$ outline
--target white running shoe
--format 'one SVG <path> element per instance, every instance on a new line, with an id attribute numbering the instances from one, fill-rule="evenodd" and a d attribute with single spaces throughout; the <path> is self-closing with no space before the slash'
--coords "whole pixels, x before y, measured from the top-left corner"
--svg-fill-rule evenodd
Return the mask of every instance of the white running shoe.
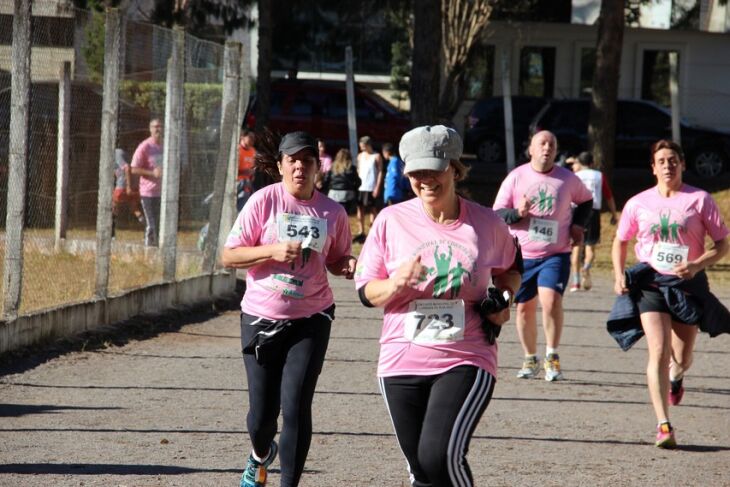
<path id="1" fill-rule="evenodd" d="M 540 367 L 539 359 L 536 357 L 532 357 L 530 358 L 526 358 L 523 362 L 522 368 L 517 372 L 517 378 L 523 378 L 527 379 L 536 377 L 539 373 Z"/>
<path id="2" fill-rule="evenodd" d="M 563 379 L 563 375 L 561 371 L 559 359 L 559 355 L 554 353 L 548 355 L 545 360 L 544 364 L 545 374 L 545 380 L 550 382 L 554 381 L 558 381 Z"/>

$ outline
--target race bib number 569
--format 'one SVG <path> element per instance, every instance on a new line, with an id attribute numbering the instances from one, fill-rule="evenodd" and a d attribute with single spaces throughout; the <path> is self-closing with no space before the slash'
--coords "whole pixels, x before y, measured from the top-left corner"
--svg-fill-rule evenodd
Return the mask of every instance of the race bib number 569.
<path id="1" fill-rule="evenodd" d="M 659 271 L 670 272 L 677 265 L 687 261 L 689 248 L 688 246 L 663 242 L 656 242 L 653 247 L 652 251 L 651 262 L 653 268 Z"/>

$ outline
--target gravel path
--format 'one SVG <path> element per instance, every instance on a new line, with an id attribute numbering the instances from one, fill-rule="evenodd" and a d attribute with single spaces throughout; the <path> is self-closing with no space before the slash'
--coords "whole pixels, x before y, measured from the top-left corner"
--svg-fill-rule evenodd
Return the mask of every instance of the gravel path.
<path id="1" fill-rule="evenodd" d="M 245 430 L 246 386 L 240 352 L 238 312 L 232 311 L 198 322 L 193 322 L 151 338 L 91 351 L 66 353 L 16 373 L 0 369 L 0 486 L 237 486 L 249 447 Z M 514 378 L 522 357 L 514 325 L 508 324 L 502 334 L 500 378 L 492 401 L 472 440 L 469 460 L 478 485 L 502 486 L 659 485 L 730 486 L 730 336 L 698 338 L 695 363 L 685 382 L 687 391 L 682 405 L 671 410 L 681 448 L 677 451 L 662 451 L 653 447 L 654 418 L 645 384 L 645 340 L 628 353 L 621 352 L 605 331 L 604 321 L 612 301 L 609 282 L 599 279 L 593 291 L 566 295 L 566 323 L 560 357 L 567 380 L 559 383 Z M 375 381 L 380 311 L 361 307 L 350 282 L 333 278 L 338 308 L 327 358 L 314 401 L 314 438 L 301 487 L 408 486 L 408 477 Z M 279 479 L 276 462 L 269 483 L 277 487 Z M 717 295 L 730 304 L 730 289 L 721 289 Z"/>

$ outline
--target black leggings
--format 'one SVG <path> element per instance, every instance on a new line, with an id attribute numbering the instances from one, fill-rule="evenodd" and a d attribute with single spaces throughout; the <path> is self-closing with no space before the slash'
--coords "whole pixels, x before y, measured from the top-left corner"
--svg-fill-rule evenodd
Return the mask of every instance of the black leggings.
<path id="1" fill-rule="evenodd" d="M 464 487 L 473 485 L 473 479 L 466 457 L 472 435 L 491 398 L 495 383 L 494 377 L 484 370 L 473 366 L 458 366 L 440 375 L 428 376 L 401 376 L 380 378 L 380 387 L 390 415 L 400 447 L 406 458 L 413 487 Z"/>
<path id="2" fill-rule="evenodd" d="M 292 325 L 284 332 L 276 351 L 277 357 L 262 367 L 252 354 L 243 354 L 247 376 L 249 395 L 249 409 L 247 417 L 247 426 L 254 451 L 260 457 L 266 456 L 277 430 L 277 420 L 281 409 L 283 416 L 283 425 L 279 440 L 280 448 L 279 452 L 281 476 L 281 486 L 296 486 L 302 474 L 311 441 L 312 431 L 311 407 L 316 384 L 322 368 L 331 330 L 331 317 L 323 312 L 307 318 L 294 320 Z M 241 322 L 241 336 L 242 346 L 246 345 L 262 327 L 252 324 L 259 318 L 242 313 Z"/>

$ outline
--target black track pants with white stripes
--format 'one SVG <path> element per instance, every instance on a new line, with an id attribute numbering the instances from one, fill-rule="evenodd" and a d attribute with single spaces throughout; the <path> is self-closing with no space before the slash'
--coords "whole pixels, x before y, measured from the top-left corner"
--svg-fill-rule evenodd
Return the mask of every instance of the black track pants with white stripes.
<path id="1" fill-rule="evenodd" d="M 428 376 L 401 376 L 380 378 L 380 387 L 393 424 L 400 447 L 406 458 L 411 476 L 411 484 L 415 487 L 465 487 L 473 485 L 473 479 L 466 458 L 471 437 L 492 396 L 495 383 L 494 377 L 484 370 L 473 366 L 458 366 L 440 375 Z"/>

